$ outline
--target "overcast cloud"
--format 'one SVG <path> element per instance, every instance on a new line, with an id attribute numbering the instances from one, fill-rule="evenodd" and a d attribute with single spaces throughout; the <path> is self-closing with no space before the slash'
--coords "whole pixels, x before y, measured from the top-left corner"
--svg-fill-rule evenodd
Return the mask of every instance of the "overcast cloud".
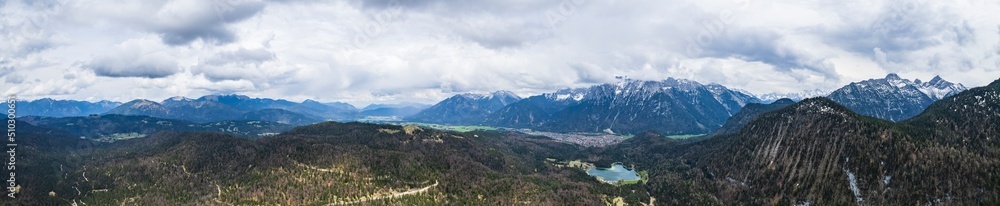
<path id="1" fill-rule="evenodd" d="M 970 86 L 982 86 L 1000 77 L 1000 1 L 863 0 L 827 1 L 709 0 L 687 1 L 635 0 L 580 0 L 548 1 L 504 0 L 363 0 L 332 1 L 258 0 L 162 0 L 144 1 L 0 0 L 0 92 L 28 99 L 42 98 L 125 101 L 137 98 L 160 100 L 173 96 L 197 97 L 206 94 L 237 93 L 253 96 L 297 100 L 344 101 L 360 105 L 376 102 L 435 102 L 457 93 L 509 90 L 524 96 L 615 81 L 614 75 L 626 75 L 634 79 L 657 80 L 673 77 L 720 84 L 757 93 L 790 92 L 816 89 L 831 90 L 852 82 L 897 73 L 906 78 L 927 80 L 935 75 Z"/>

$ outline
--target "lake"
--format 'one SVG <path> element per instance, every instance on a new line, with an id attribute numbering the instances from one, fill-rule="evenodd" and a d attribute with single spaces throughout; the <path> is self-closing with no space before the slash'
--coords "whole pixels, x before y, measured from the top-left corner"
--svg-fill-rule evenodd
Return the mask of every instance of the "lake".
<path id="1" fill-rule="evenodd" d="M 587 174 L 593 176 L 597 177 L 602 180 L 608 182 L 616 182 L 620 180 L 626 181 L 639 180 L 640 176 L 635 171 L 631 169 L 627 169 L 621 164 L 615 164 L 610 168 L 593 168 L 587 171 Z"/>

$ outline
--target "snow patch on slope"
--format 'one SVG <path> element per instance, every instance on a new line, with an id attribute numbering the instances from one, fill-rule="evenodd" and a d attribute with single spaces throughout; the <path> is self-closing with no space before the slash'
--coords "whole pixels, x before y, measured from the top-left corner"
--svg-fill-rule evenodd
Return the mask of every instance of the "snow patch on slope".
<path id="1" fill-rule="evenodd" d="M 805 90 L 801 92 L 795 93 L 769 93 L 757 96 L 760 99 L 765 103 L 772 102 L 785 98 L 791 99 L 795 101 L 799 101 L 810 98 L 817 97 L 825 96 L 830 95 L 831 91 L 817 89 L 813 90 Z"/>
<path id="2" fill-rule="evenodd" d="M 851 189 L 856 199 L 856 202 L 860 204 L 861 203 L 863 202 L 863 198 L 861 197 L 861 193 L 859 187 L 858 187 L 856 178 L 854 174 L 855 173 L 853 173 L 846 169 L 843 170 L 848 174 L 848 179 L 850 186 Z"/>
<path id="3" fill-rule="evenodd" d="M 146 100 L 142 99 L 144 100 L 138 100 L 131 106 L 134 108 L 139 108 L 151 106 L 154 106 L 156 103 L 152 101 Z"/>
<path id="4" fill-rule="evenodd" d="M 845 167 L 843 169 L 846 174 L 847 172 L 849 184 L 857 203 L 860 204 L 864 201 L 861 195 L 861 192 L 858 186 L 857 181 L 857 180 L 854 173 L 853 173 Z M 845 165 L 849 161 L 849 157 L 846 157 L 845 161 Z"/>

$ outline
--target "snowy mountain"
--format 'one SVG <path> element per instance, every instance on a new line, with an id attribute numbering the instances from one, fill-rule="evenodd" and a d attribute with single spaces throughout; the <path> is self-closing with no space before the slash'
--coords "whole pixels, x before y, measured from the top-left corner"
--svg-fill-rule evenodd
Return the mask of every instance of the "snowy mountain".
<path id="1" fill-rule="evenodd" d="M 432 123 L 459 124 L 481 124 L 487 116 L 496 111 L 514 102 L 521 100 L 520 96 L 508 91 L 498 91 L 488 94 L 459 94 L 444 100 L 407 118 L 405 120 Z"/>
<path id="2" fill-rule="evenodd" d="M 919 80 L 912 81 L 901 78 L 895 74 L 889 74 L 883 79 L 873 79 L 852 83 L 831 93 L 828 97 L 837 102 L 860 114 L 892 121 L 899 121 L 908 119 L 920 113 L 932 103 L 939 100 L 966 90 L 965 86 L 946 81 L 938 76 L 927 82 Z"/>
<path id="3" fill-rule="evenodd" d="M 961 84 L 957 84 L 946 81 L 939 76 L 935 76 L 932 80 L 927 82 L 923 82 L 919 79 L 917 79 L 912 83 L 919 85 L 918 88 L 921 92 L 934 99 L 943 99 L 961 92 L 967 90 L 965 86 Z"/>
<path id="4" fill-rule="evenodd" d="M 583 100 L 589 90 L 585 88 L 579 88 L 575 89 L 563 89 L 553 93 L 544 94 L 543 96 L 548 99 L 552 101 L 574 101 L 578 102 Z"/>
<path id="5" fill-rule="evenodd" d="M 703 134 L 720 127 L 729 117 L 738 112 L 744 104 L 761 101 L 746 93 L 733 90 L 717 84 L 704 85 L 690 80 L 670 78 L 662 81 L 643 81 L 626 79 L 621 82 L 598 85 L 587 88 L 561 90 L 555 93 L 535 96 L 519 101 L 487 117 L 487 124 L 510 127 L 531 128 L 541 130 L 565 132 L 594 132 L 637 133 L 652 130 L 665 134 Z"/>
<path id="6" fill-rule="evenodd" d="M 805 90 L 801 92 L 793 93 L 769 93 L 757 96 L 764 103 L 769 103 L 774 102 L 781 99 L 789 99 L 797 102 L 806 99 L 816 97 L 823 97 L 828 95 L 832 92 L 816 89 L 814 90 Z"/>

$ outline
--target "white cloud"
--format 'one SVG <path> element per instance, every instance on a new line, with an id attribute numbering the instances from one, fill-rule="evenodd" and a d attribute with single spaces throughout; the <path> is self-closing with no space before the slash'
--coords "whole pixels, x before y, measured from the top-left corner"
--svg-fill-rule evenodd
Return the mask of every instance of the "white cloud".
<path id="1" fill-rule="evenodd" d="M 971 86 L 984 85 L 1000 77 L 1000 19 L 994 18 L 1000 3 L 987 1 L 936 2 L 927 0 L 811 2 L 796 1 L 718 0 L 703 1 L 613 0 L 509 1 L 491 0 L 460 1 L 448 0 L 410 1 L 317 1 L 187 0 L 135 1 L 112 0 L 93 2 L 58 1 L 54 4 L 26 4 L 21 1 L 5 1 L 0 8 L 0 36 L 11 40 L 1 42 L 0 61 L 1 88 L 35 97 L 58 95 L 63 98 L 158 99 L 179 95 L 194 96 L 216 93 L 239 93 L 267 97 L 365 103 L 410 101 L 433 102 L 456 93 L 512 90 L 523 96 L 613 81 L 616 74 L 641 79 L 687 78 L 707 83 L 713 82 L 758 93 L 800 91 L 804 89 L 833 89 L 852 81 L 884 76 L 888 72 L 900 73 L 904 77 L 925 79 L 936 75 Z M 123 94 L 115 88 L 132 88 Z"/>
<path id="2" fill-rule="evenodd" d="M 99 76 L 112 77 L 131 77 L 160 78 L 172 75 L 180 71 L 176 57 L 168 53 L 164 47 L 155 43 L 151 44 L 147 42 L 130 40 L 116 46 L 110 54 L 97 57 L 83 67 L 90 69 Z"/>

